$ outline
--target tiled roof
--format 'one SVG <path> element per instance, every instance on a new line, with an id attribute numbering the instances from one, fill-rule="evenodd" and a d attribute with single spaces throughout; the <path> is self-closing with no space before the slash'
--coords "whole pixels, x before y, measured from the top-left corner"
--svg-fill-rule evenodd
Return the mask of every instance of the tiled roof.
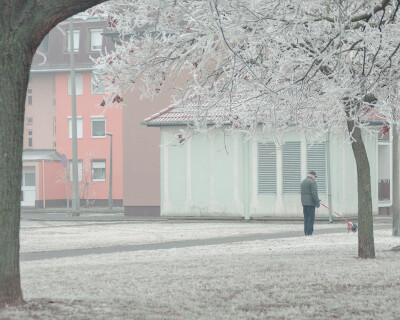
<path id="1" fill-rule="evenodd" d="M 153 115 L 143 120 L 141 123 L 148 126 L 157 126 L 180 125 L 192 124 L 196 121 L 206 122 L 208 124 L 212 124 L 218 122 L 222 122 L 227 124 L 232 123 L 232 119 L 238 118 L 234 116 L 243 113 L 243 106 L 239 107 L 232 107 L 231 111 L 229 111 L 225 108 L 214 104 L 213 105 L 202 102 L 201 106 L 196 102 L 189 102 L 184 105 L 177 103 L 168 107 Z M 385 118 L 383 115 L 373 112 L 368 112 L 360 116 L 362 121 L 364 121 L 378 124 L 380 123 L 384 124 Z M 270 115 L 263 114 L 259 110 L 256 118 L 260 121 L 263 117 L 267 117 Z M 246 112 L 249 112 L 251 107 L 248 108 Z"/>
<path id="2" fill-rule="evenodd" d="M 218 120 L 223 120 L 224 118 L 226 122 L 230 122 L 226 115 L 226 110 L 222 107 L 214 106 L 212 107 L 203 105 L 199 107 L 193 103 L 190 105 L 186 105 L 184 111 L 179 106 L 173 105 L 164 109 L 157 113 L 143 120 L 142 123 L 148 126 L 178 125 L 183 125 L 192 124 L 196 121 L 204 121 L 208 123 L 214 123 Z"/>
<path id="3" fill-rule="evenodd" d="M 185 121 L 187 117 L 183 112 L 179 111 L 174 107 L 170 106 L 151 116 L 143 120 L 144 123 L 148 124 L 152 124 L 171 123 L 183 122 Z"/>

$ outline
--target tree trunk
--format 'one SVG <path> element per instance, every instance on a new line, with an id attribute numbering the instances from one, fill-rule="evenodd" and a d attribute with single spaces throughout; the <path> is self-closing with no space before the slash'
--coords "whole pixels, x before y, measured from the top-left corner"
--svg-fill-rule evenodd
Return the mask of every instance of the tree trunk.
<path id="1" fill-rule="evenodd" d="M 0 303 L 16 304 L 22 302 L 22 294 L 20 285 L 19 264 L 19 240 L 21 187 L 22 155 L 25 98 L 31 59 L 25 47 L 19 44 L 14 34 L 10 33 L 8 39 L 4 37 L 0 43 L 0 161 Z"/>
<path id="2" fill-rule="evenodd" d="M 20 304 L 23 300 L 20 282 L 19 259 L 20 196 L 21 192 L 22 158 L 25 100 L 30 68 L 33 55 L 41 41 L 48 32 L 59 23 L 72 15 L 85 10 L 96 4 L 103 2 L 105 0 L 45 0 L 41 1 L 33 0 L 0 0 L 0 307 L 5 304 Z"/>
<path id="3" fill-rule="evenodd" d="M 393 236 L 399 236 L 400 222 L 399 216 L 400 214 L 400 197 L 399 164 L 399 138 L 397 124 L 393 123 L 393 148 L 392 153 L 393 161 L 393 175 L 392 186 L 393 190 L 392 209 L 393 220 L 392 227 L 392 232 Z"/>
<path id="4" fill-rule="evenodd" d="M 352 148 L 356 163 L 357 170 L 358 188 L 358 256 L 361 258 L 375 258 L 374 238 L 373 231 L 372 199 L 371 194 L 371 185 L 370 168 L 366 150 L 362 137 L 360 128 L 354 126 L 354 121 L 348 119 L 347 124 L 349 133 L 351 133 L 355 141 L 352 144 Z"/>

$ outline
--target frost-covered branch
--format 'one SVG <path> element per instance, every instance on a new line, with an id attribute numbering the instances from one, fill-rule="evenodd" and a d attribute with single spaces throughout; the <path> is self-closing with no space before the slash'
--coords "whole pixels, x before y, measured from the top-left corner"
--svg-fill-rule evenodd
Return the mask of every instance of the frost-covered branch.
<path id="1" fill-rule="evenodd" d="M 325 132 L 331 129 L 347 131 L 347 121 L 352 120 L 356 127 L 367 127 L 366 120 L 386 118 L 389 123 L 393 121 L 391 109 L 393 99 L 389 92 L 389 77 L 385 76 L 399 61 L 400 35 L 398 31 L 400 24 L 397 19 L 399 0 L 344 0 L 340 1 L 330 0 L 221 0 L 217 1 L 159 0 L 120 0 L 105 5 L 99 10 L 109 15 L 111 32 L 120 35 L 120 42 L 115 51 L 99 58 L 96 62 L 96 71 L 108 81 L 109 98 L 107 104 L 122 96 L 124 90 L 142 90 L 144 95 L 153 96 L 162 91 L 174 90 L 176 102 L 175 106 L 187 114 L 200 129 L 211 123 L 218 128 L 229 125 L 231 129 L 261 135 L 282 132 L 297 127 Z"/>

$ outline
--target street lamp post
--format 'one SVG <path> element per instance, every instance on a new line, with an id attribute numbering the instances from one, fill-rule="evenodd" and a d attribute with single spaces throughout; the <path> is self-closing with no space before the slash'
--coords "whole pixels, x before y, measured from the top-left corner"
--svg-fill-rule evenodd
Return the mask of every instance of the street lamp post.
<path id="1" fill-rule="evenodd" d="M 112 188 L 112 152 L 113 134 L 108 132 L 105 134 L 110 136 L 110 164 L 109 183 L 109 190 L 108 207 L 108 211 L 111 212 L 113 207 Z"/>
<path id="2" fill-rule="evenodd" d="M 69 22 L 70 32 L 70 44 L 69 48 L 70 52 L 70 65 L 71 69 L 70 78 L 71 93 L 72 129 L 72 179 L 73 183 L 72 190 L 72 206 L 73 210 L 72 215 L 75 216 L 79 216 L 80 206 L 79 188 L 78 181 L 78 158 L 77 135 L 77 127 L 76 104 L 76 97 L 75 74 L 75 62 L 74 39 L 74 33 L 72 17 Z"/>

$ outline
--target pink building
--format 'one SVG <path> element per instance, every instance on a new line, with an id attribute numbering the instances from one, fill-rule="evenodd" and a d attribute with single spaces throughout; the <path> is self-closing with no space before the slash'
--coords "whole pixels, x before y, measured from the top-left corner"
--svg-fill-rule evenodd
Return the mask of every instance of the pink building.
<path id="1" fill-rule="evenodd" d="M 107 206 L 109 192 L 110 136 L 105 133 L 113 133 L 113 198 L 114 206 L 124 206 L 125 215 L 149 216 L 160 216 L 160 151 L 159 146 L 160 132 L 159 128 L 148 128 L 140 124 L 141 120 L 165 108 L 171 101 L 169 95 L 159 96 L 152 100 L 141 100 L 139 91 L 124 95 L 125 108 L 111 108 L 106 110 L 98 106 L 103 98 L 105 88 L 94 84 L 91 57 L 97 57 L 103 49 L 112 50 L 114 46 L 112 36 L 103 36 L 108 22 L 96 20 L 76 21 L 74 24 L 74 48 L 76 63 L 76 72 L 78 148 L 78 164 L 81 205 Z M 21 202 L 22 206 L 49 207 L 66 207 L 67 185 L 69 198 L 72 194 L 70 176 L 70 161 L 64 169 L 61 162 L 61 156 L 65 155 L 69 161 L 72 156 L 71 125 L 71 100 L 69 84 L 70 71 L 69 40 L 69 24 L 61 24 L 50 32 L 43 41 L 33 61 L 26 104 L 25 134 L 23 160 L 23 176 Z"/>
<path id="2" fill-rule="evenodd" d="M 48 179 L 54 172 L 55 164 L 60 164 L 60 156 L 55 149 L 56 141 L 55 108 L 54 104 L 55 98 L 55 84 L 54 77 L 50 74 L 39 74 L 30 77 L 26 101 L 24 142 L 23 163 L 22 192 L 21 193 L 21 205 L 26 206 L 41 206 L 46 205 L 43 201 L 43 194 L 46 194 L 46 183 Z M 60 186 L 57 184 L 50 188 L 52 193 Z M 39 94 L 45 92 L 47 94 Z"/>
<path id="3" fill-rule="evenodd" d="M 122 180 L 123 171 L 122 164 L 122 109 L 118 107 L 106 109 L 98 106 L 102 99 L 102 95 L 94 93 L 92 89 L 90 72 L 76 73 L 77 93 L 76 101 L 77 109 L 78 164 L 78 173 L 80 185 L 80 199 L 88 199 L 93 205 L 107 205 L 109 188 L 110 141 L 111 137 L 105 133 L 112 133 L 113 143 L 113 197 L 115 206 L 122 206 L 123 187 Z M 56 110 L 57 128 L 56 139 L 58 152 L 66 155 L 67 159 L 72 159 L 72 145 L 71 98 L 68 91 L 68 83 L 69 75 L 65 73 L 57 73 L 55 77 L 57 106 Z"/>
<path id="4" fill-rule="evenodd" d="M 69 24 L 61 24 L 50 32 L 43 41 L 32 63 L 31 75 L 27 93 L 25 122 L 21 205 L 40 207 L 66 206 L 67 190 L 68 184 L 70 199 L 71 191 L 70 170 L 68 161 L 66 170 L 61 164 L 61 155 L 65 154 L 68 160 L 72 158 L 71 123 L 71 100 L 69 84 L 70 63 L 69 50 Z M 76 76 L 78 131 L 78 154 L 79 162 L 78 169 L 81 203 L 85 204 L 105 206 L 108 200 L 110 167 L 110 136 L 105 133 L 112 133 L 113 145 L 113 194 L 114 206 L 122 206 L 123 189 L 122 144 L 122 111 L 119 107 L 106 110 L 98 106 L 105 92 L 104 88 L 93 83 L 91 56 L 96 58 L 106 46 L 110 51 L 113 47 L 112 40 L 101 35 L 108 24 L 104 21 L 94 20 L 74 21 L 74 49 L 76 60 Z"/>

